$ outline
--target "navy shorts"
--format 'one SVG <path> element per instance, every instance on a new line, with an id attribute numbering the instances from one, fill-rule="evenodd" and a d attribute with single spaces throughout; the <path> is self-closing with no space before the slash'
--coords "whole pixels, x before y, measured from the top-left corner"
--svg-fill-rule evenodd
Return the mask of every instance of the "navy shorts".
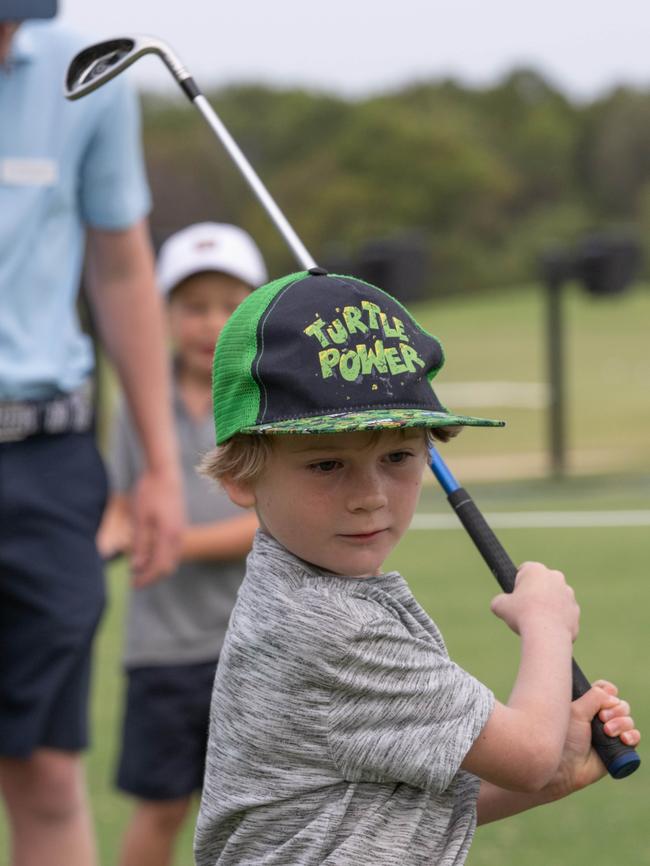
<path id="1" fill-rule="evenodd" d="M 208 733 L 211 696 L 217 661 L 194 664 L 137 667 L 129 669 L 125 713 L 122 735 L 122 746 L 117 775 L 117 788 L 144 800 L 159 801 L 186 797 L 202 789 Z"/>
<path id="2" fill-rule="evenodd" d="M 35 436 L 22 441 L 0 444 L 0 755 L 25 759 L 39 746 L 77 752 L 88 744 L 87 710 L 92 640 L 104 605 L 105 595 L 102 566 L 95 545 L 95 535 L 106 500 L 107 486 L 105 470 L 91 433 Z"/>

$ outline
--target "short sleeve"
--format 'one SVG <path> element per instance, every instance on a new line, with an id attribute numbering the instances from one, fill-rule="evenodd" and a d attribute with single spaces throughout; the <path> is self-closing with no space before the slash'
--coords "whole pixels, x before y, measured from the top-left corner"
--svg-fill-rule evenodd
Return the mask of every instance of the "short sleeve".
<path id="1" fill-rule="evenodd" d="M 151 204 L 142 151 L 139 108 L 136 96 L 124 80 L 115 80 L 105 87 L 106 101 L 98 112 L 94 134 L 90 137 L 82 163 L 80 194 L 82 218 L 89 225 L 99 229 L 116 230 L 128 228 L 147 215 Z"/>
<path id="2" fill-rule="evenodd" d="M 387 783 L 399 782 L 436 792 L 444 791 L 457 773 L 464 757 L 484 726 L 493 708 L 494 698 L 490 690 L 448 658 L 445 652 L 427 636 L 415 637 L 399 621 L 387 617 L 362 627 L 348 642 L 347 649 L 335 669 L 333 693 L 329 711 L 329 742 L 334 762 L 347 780 Z"/>
<path id="3" fill-rule="evenodd" d="M 132 488 L 139 474 L 139 469 L 141 461 L 140 451 L 136 435 L 131 424 L 126 406 L 122 403 L 116 411 L 113 418 L 110 436 L 110 444 L 107 462 L 108 473 L 112 491 L 116 493 L 126 493 Z"/>

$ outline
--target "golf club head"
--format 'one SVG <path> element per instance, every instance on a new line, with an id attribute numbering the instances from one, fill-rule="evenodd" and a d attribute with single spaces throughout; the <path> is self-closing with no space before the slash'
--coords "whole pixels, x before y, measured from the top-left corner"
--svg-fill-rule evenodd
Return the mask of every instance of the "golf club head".
<path id="1" fill-rule="evenodd" d="M 169 66 L 174 59 L 166 45 L 159 40 L 152 37 L 138 35 L 115 38 L 94 44 L 82 50 L 70 62 L 66 76 L 64 91 L 66 98 L 73 100 L 80 98 L 100 87 L 108 81 L 118 75 L 141 57 L 150 53 L 158 54 Z"/>

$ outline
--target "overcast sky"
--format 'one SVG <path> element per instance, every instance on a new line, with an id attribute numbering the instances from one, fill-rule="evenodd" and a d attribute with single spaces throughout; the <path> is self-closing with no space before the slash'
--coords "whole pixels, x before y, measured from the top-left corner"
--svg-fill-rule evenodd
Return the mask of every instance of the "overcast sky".
<path id="1" fill-rule="evenodd" d="M 254 80 L 277 85 L 299 85 L 351 95 L 361 95 L 395 87 L 412 80 L 451 75 L 477 85 L 492 82 L 516 64 L 534 65 L 576 98 L 591 98 L 619 82 L 650 86 L 650 3 L 646 0 L 451 0 L 236 0 L 232 3 L 215 0 L 60 0 L 61 18 L 89 34 L 90 41 L 131 33 L 149 33 L 167 41 L 202 86 Z M 160 61 L 150 57 L 138 62 L 131 73 L 137 84 L 156 88 L 175 87 Z"/>

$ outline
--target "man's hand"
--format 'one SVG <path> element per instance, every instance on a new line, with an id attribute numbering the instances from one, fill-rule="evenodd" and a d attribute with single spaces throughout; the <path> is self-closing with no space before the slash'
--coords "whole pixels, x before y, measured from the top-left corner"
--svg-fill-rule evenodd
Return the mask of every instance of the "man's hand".
<path id="1" fill-rule="evenodd" d="M 180 554 L 184 518 L 182 510 L 182 494 L 180 480 L 173 471 L 156 472 L 149 469 L 141 475 L 135 488 L 132 502 L 134 531 L 132 553 L 133 585 L 137 588 L 144 587 L 169 574 L 176 567 Z"/>
<path id="2" fill-rule="evenodd" d="M 106 562 L 117 556 L 130 553 L 133 545 L 133 528 L 129 496 L 124 493 L 111 494 L 103 515 L 101 523 L 96 536 L 96 542 L 99 554 Z"/>

